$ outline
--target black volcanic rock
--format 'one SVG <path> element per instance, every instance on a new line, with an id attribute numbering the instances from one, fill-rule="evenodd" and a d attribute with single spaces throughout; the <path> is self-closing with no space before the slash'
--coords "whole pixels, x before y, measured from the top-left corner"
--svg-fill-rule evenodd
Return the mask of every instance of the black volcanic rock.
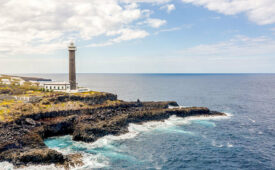
<path id="1" fill-rule="evenodd" d="M 64 163 L 65 159 L 65 157 L 60 153 L 54 150 L 49 149 L 45 148 L 31 148 L 33 149 L 17 150 L 12 150 L 12 152 L 5 152 L 4 155 L 3 154 L 5 160 L 10 161 L 14 164 L 18 166 L 19 165 L 26 165 L 30 163 L 34 164 L 49 163 Z"/>
<path id="2" fill-rule="evenodd" d="M 42 113 L 30 114 L 22 117 L 13 122 L 4 123 L 0 123 L 0 161 L 8 161 L 17 166 L 32 164 L 49 164 L 53 163 L 61 165 L 65 167 L 82 164 L 80 155 L 63 155 L 56 151 L 50 149 L 45 145 L 43 140 L 48 137 L 64 135 L 72 135 L 75 141 L 93 142 L 102 137 L 108 135 L 119 135 L 128 132 L 128 127 L 129 123 L 139 123 L 157 120 L 157 121 L 167 119 L 172 115 L 176 115 L 181 117 L 194 116 L 223 116 L 223 113 L 211 111 L 207 108 L 203 107 L 177 108 L 171 109 L 167 108 L 170 106 L 178 106 L 178 103 L 172 101 L 168 102 L 128 102 L 120 101 L 112 105 L 106 104 L 102 104 L 104 98 L 78 98 L 78 99 L 69 97 L 69 99 L 65 98 L 54 98 L 48 100 L 56 100 L 60 101 L 69 100 L 86 100 L 95 107 L 76 110 L 57 111 Z M 116 100 L 116 95 L 106 97 Z"/>

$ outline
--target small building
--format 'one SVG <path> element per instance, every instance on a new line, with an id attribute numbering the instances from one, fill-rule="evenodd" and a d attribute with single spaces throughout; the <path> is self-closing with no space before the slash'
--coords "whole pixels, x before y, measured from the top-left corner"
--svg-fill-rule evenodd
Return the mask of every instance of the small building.
<path id="1" fill-rule="evenodd" d="M 10 79 L 1 79 L 1 84 L 10 85 L 11 83 Z"/>
<path id="2" fill-rule="evenodd" d="M 60 91 L 65 91 L 70 90 L 70 83 L 66 82 L 46 82 L 43 84 L 43 88 L 47 90 Z"/>

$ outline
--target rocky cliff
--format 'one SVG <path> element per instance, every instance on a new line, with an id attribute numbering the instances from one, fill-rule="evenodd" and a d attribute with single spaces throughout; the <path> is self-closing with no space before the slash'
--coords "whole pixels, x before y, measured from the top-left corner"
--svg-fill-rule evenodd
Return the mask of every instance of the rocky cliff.
<path id="1" fill-rule="evenodd" d="M 49 102 L 66 102 L 71 101 L 75 102 L 80 100 L 88 103 L 89 107 L 86 107 L 74 109 L 68 109 L 56 111 L 50 111 L 23 115 L 12 121 L 0 123 L 0 161 L 8 161 L 12 163 L 16 166 L 25 166 L 31 164 L 54 164 L 66 167 L 77 165 L 81 165 L 81 155 L 64 155 L 56 151 L 50 149 L 44 144 L 43 140 L 49 137 L 63 135 L 72 135 L 75 141 L 93 142 L 106 135 L 119 135 L 128 132 L 128 128 L 129 123 L 139 123 L 156 120 L 160 121 L 168 118 L 172 115 L 176 115 L 181 117 L 194 116 L 222 116 L 226 114 L 220 112 L 210 111 L 208 108 L 202 107 L 176 108 L 172 109 L 168 108 L 169 105 L 173 106 L 177 106 L 177 102 L 131 102 L 117 101 L 116 95 L 104 94 L 104 97 L 78 97 L 80 96 L 70 97 L 66 96 L 49 98 Z"/>

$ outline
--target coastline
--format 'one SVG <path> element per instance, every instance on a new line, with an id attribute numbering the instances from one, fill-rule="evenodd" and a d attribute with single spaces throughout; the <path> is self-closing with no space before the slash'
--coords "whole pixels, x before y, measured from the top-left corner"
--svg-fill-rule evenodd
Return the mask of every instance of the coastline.
<path id="1" fill-rule="evenodd" d="M 171 116 L 167 119 L 156 121 L 149 121 L 138 123 L 130 123 L 127 128 L 128 128 L 128 132 L 118 135 L 107 135 L 100 138 L 93 142 L 76 141 L 72 140 L 73 136 L 69 135 L 61 136 L 57 136 L 51 137 L 45 140 L 50 140 L 56 138 L 64 138 L 73 141 L 75 146 L 84 147 L 89 149 L 107 146 L 115 141 L 126 140 L 131 139 L 136 137 L 142 133 L 150 132 L 156 130 L 164 130 L 174 126 L 180 126 L 185 124 L 189 124 L 195 120 L 215 120 L 228 119 L 233 115 L 226 113 L 225 115 L 211 116 L 200 115 L 196 116 L 184 117 L 178 117 L 174 115 Z M 16 168 L 19 170 L 25 170 L 30 168 L 43 170 L 50 169 L 79 169 L 84 168 L 87 166 L 95 168 L 108 168 L 108 162 L 98 162 L 97 155 L 92 156 L 82 151 L 81 154 L 82 155 L 81 160 L 81 164 L 75 165 L 77 164 L 72 164 L 69 166 L 65 167 L 61 165 L 56 166 L 56 164 L 29 164 L 25 166 L 16 167 L 16 166 L 8 162 L 0 162 L 0 166 L 1 165 L 8 168 Z M 78 153 L 67 148 L 62 149 L 54 148 L 50 148 L 65 155 L 76 154 Z M 186 133 L 189 135 L 195 135 L 188 132 L 177 132 L 178 133 Z"/>
<path id="2" fill-rule="evenodd" d="M 9 136 L 2 136 L 2 141 L 6 141 L 1 144 L 1 153 L 0 157 L 1 161 L 7 161 L 13 163 L 16 167 L 27 166 L 31 164 L 53 164 L 64 166 L 66 169 L 72 166 L 81 164 L 81 156 L 75 157 L 75 155 L 66 155 L 50 149 L 46 147 L 43 140 L 49 137 L 73 134 L 73 140 L 78 141 L 93 142 L 102 137 L 109 135 L 116 135 L 116 136 L 127 133 L 129 123 L 140 123 L 152 121 L 162 121 L 168 118 L 172 115 L 176 115 L 182 117 L 194 116 L 198 115 L 211 116 L 213 115 L 222 116 L 226 115 L 223 113 L 211 111 L 209 109 L 201 107 L 196 107 L 172 109 L 167 108 L 171 105 L 177 106 L 177 102 L 126 102 L 120 101 L 118 104 L 116 103 L 112 105 L 99 105 L 95 108 L 89 109 L 70 110 L 66 112 L 60 112 L 56 111 L 30 115 L 27 117 L 23 117 L 15 121 L 6 123 L 1 125 L 2 134 L 9 134 Z M 12 137 L 14 140 L 7 140 L 7 137 Z M 23 133 L 18 134 L 18 130 Z"/>
<path id="3" fill-rule="evenodd" d="M 7 85 L 1 85 L 0 94 L 4 97 L 0 101 L 0 162 L 10 162 L 17 168 L 33 165 L 47 165 L 54 164 L 58 167 L 69 169 L 72 167 L 83 165 L 82 155 L 75 153 L 67 155 L 52 149 L 47 146 L 44 141 L 51 137 L 70 135 L 73 141 L 79 141 L 89 143 L 93 143 L 107 136 L 127 136 L 131 131 L 131 126 L 145 126 L 145 123 L 164 122 L 176 116 L 183 118 L 198 117 L 196 116 L 207 118 L 215 116 L 223 117 L 227 114 L 215 111 L 212 111 L 205 107 L 182 107 L 178 105 L 176 101 L 158 101 L 160 102 L 147 101 L 141 102 L 140 100 L 127 102 L 128 101 L 118 100 L 116 94 L 94 91 L 69 93 L 57 91 L 49 91 L 30 83 L 20 86 L 15 84 Z"/>

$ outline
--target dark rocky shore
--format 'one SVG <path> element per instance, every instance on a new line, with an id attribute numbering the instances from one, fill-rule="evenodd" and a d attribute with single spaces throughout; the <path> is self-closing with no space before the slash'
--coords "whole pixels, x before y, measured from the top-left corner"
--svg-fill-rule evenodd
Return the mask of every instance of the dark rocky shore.
<path id="1" fill-rule="evenodd" d="M 168 118 L 172 115 L 176 115 L 181 117 L 194 116 L 223 116 L 226 114 L 218 112 L 212 111 L 204 107 L 199 107 L 179 108 L 169 109 L 168 106 L 178 106 L 177 102 L 128 102 L 120 101 L 111 105 L 103 103 L 106 101 L 117 101 L 116 95 L 109 94 L 103 98 L 93 99 L 85 98 L 86 102 L 91 104 L 93 107 L 89 108 L 75 109 L 30 114 L 26 116 L 23 116 L 16 120 L 10 122 L 0 123 L 0 161 L 9 161 L 17 167 L 24 166 L 31 164 L 54 164 L 68 168 L 71 166 L 77 166 L 82 164 L 81 159 L 81 155 L 78 154 L 66 155 L 50 149 L 44 144 L 43 140 L 48 137 L 64 135 L 72 135 L 75 141 L 93 142 L 106 135 L 119 135 L 128 132 L 128 123 L 139 123 L 156 120 L 160 121 Z M 56 98 L 55 100 L 68 100 L 61 98 Z M 73 99 L 77 101 L 81 99 Z"/>

